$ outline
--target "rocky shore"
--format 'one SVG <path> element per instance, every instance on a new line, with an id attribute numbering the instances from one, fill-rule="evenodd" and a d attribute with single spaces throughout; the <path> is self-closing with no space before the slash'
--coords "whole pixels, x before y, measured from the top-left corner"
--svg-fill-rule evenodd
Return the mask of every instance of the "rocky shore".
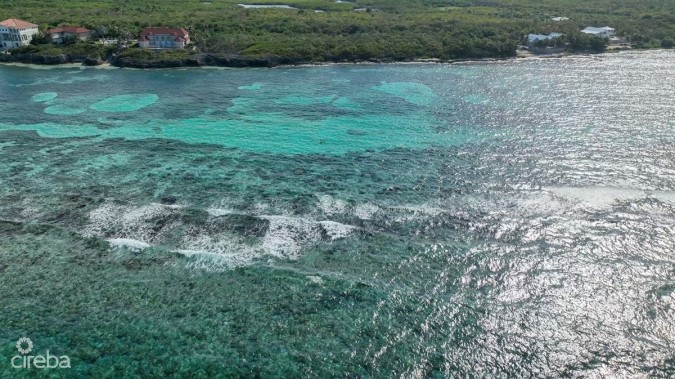
<path id="1" fill-rule="evenodd" d="M 21 63 L 30 64 L 53 65 L 80 63 L 87 66 L 96 66 L 106 63 L 106 60 L 99 56 L 84 56 L 73 54 L 47 55 L 28 53 L 30 54 L 0 54 L 0 63 Z"/>
<path id="2" fill-rule="evenodd" d="M 309 63 L 304 60 L 295 58 L 283 57 L 247 57 L 238 55 L 218 54 L 196 54 L 184 58 L 166 59 L 153 59 L 153 60 L 124 57 L 114 57 L 110 59 L 111 65 L 118 67 L 141 68 L 171 68 L 212 66 L 223 67 L 236 67 L 240 68 L 251 67 L 273 67 L 283 65 L 295 65 Z"/>
<path id="3" fill-rule="evenodd" d="M 47 65 L 53 65 L 79 63 L 88 66 L 96 66 L 108 63 L 113 66 L 118 67 L 150 69 L 155 68 L 173 68 L 210 66 L 247 68 L 248 67 L 273 67 L 283 65 L 297 65 L 311 63 L 302 59 L 287 57 L 248 57 L 236 55 L 220 54 L 196 54 L 182 58 L 166 59 L 146 59 L 112 56 L 104 58 L 97 56 L 81 56 L 69 54 L 55 55 L 27 54 L 0 54 L 0 63 L 17 63 Z"/>
<path id="4" fill-rule="evenodd" d="M 474 62 L 488 62 L 516 58 L 559 58 L 568 56 L 589 55 L 597 55 L 598 53 L 590 52 L 547 54 L 533 54 L 529 52 L 519 50 L 514 57 L 508 58 L 461 59 L 448 61 L 437 59 L 423 59 L 407 61 L 386 61 L 382 60 L 362 61 L 355 61 L 313 62 L 298 58 L 273 56 L 261 57 L 251 57 L 228 54 L 201 53 L 185 57 L 168 59 L 146 59 L 127 57 L 110 56 L 105 58 L 95 55 L 83 56 L 72 54 L 51 55 L 31 54 L 0 54 L 0 63 L 13 63 L 43 65 L 53 65 L 80 64 L 84 66 L 96 66 L 107 65 L 122 68 L 152 69 L 173 68 L 206 67 L 257 68 L 285 66 L 339 64 L 418 63 L 451 63 Z M 609 50 L 604 53 L 614 53 L 621 50 Z"/>

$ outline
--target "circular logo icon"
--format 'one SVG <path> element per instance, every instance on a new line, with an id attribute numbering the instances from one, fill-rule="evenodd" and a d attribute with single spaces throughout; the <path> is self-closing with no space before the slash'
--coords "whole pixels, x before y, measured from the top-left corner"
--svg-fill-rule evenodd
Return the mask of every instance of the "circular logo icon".
<path id="1" fill-rule="evenodd" d="M 26 337 L 22 337 L 17 341 L 16 346 L 17 348 L 20 353 L 25 355 L 31 352 L 33 348 L 33 343 L 30 339 Z"/>

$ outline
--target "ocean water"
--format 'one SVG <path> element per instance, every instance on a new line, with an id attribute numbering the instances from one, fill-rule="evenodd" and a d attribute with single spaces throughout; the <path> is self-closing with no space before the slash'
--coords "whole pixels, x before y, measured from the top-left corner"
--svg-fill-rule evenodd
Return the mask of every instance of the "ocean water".
<path id="1" fill-rule="evenodd" d="M 600 378 L 671 378 L 675 370 L 675 52 L 652 51 L 569 58 L 441 65 L 376 65 L 248 69 L 143 70 L 0 67 L 0 377 L 245 377 L 520 378 L 543 377 Z M 32 355 L 68 355 L 71 369 L 11 368 L 21 336 L 33 340 Z"/>

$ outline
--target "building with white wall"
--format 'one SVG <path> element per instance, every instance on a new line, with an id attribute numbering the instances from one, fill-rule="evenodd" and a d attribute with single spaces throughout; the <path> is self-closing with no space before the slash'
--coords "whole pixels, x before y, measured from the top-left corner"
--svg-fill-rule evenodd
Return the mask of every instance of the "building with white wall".
<path id="1" fill-rule="evenodd" d="M 87 40 L 91 38 L 91 31 L 83 27 L 77 26 L 63 26 L 47 30 L 46 33 L 52 36 L 53 41 L 58 44 L 63 43 L 66 39 L 71 38 L 77 38 L 80 40 Z"/>
<path id="2" fill-rule="evenodd" d="M 190 39 L 188 31 L 182 28 L 152 27 L 150 28 L 145 28 L 141 34 L 139 41 L 139 45 L 141 48 L 162 49 L 166 49 L 183 48 L 190 43 Z"/>
<path id="3" fill-rule="evenodd" d="M 33 36 L 39 32 L 38 25 L 17 19 L 8 19 L 0 22 L 0 50 L 5 50 L 30 44 Z"/>
<path id="4" fill-rule="evenodd" d="M 583 33 L 600 37 L 604 38 L 613 36 L 615 33 L 615 29 L 607 26 L 603 27 L 587 27 L 581 31 Z"/>

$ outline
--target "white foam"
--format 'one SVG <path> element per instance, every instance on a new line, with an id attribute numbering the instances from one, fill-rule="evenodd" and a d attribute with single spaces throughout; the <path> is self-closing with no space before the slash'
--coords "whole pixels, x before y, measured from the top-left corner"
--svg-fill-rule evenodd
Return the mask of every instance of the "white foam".
<path id="1" fill-rule="evenodd" d="M 380 207 L 374 204 L 367 203 L 365 204 L 359 204 L 354 210 L 354 215 L 360 219 L 365 220 L 371 220 L 377 212 L 378 212 L 382 209 Z"/>
<path id="2" fill-rule="evenodd" d="M 432 216 L 437 216 L 442 214 L 446 212 L 446 210 L 442 208 L 425 204 L 420 205 L 412 205 L 396 206 L 390 207 L 393 209 L 406 211 L 415 213 L 416 214 L 420 214 Z"/>
<path id="3" fill-rule="evenodd" d="M 658 200 L 675 204 L 675 191 L 654 191 L 649 194 L 649 196 L 654 198 L 659 199 Z"/>
<path id="4" fill-rule="evenodd" d="M 326 233 L 331 237 L 331 240 L 339 239 L 340 238 L 344 238 L 350 235 L 355 228 L 354 226 L 344 224 L 336 222 L 330 221 L 322 221 L 318 223 L 323 227 L 323 228 Z"/>
<path id="5" fill-rule="evenodd" d="M 318 241 L 320 238 L 320 231 L 316 223 L 300 218 L 284 216 L 261 216 L 261 218 L 268 220 L 269 224 L 268 230 L 264 237 L 262 246 L 266 254 L 281 258 L 295 259 L 299 258 L 302 245 L 308 242 Z"/>
<path id="6" fill-rule="evenodd" d="M 405 204 L 386 207 L 388 214 L 392 215 L 397 222 L 403 222 L 412 220 L 446 216 L 463 218 L 468 217 L 474 219 L 476 215 L 484 214 L 495 215 L 509 215 L 516 217 L 528 215 L 559 214 L 574 207 L 570 202 L 547 191 L 535 191 L 533 192 L 506 193 L 499 199 L 494 199 L 478 196 L 460 196 L 448 199 L 427 202 L 420 204 Z"/>
<path id="7" fill-rule="evenodd" d="M 179 253 L 189 256 L 198 255 L 210 255 L 217 256 L 225 262 L 227 266 L 233 268 L 248 265 L 255 259 L 263 255 L 262 249 L 258 246 L 254 245 L 249 245 L 233 236 L 223 235 L 210 236 L 205 234 L 188 237 L 184 237 L 180 245 Z"/>
<path id="8" fill-rule="evenodd" d="M 307 276 L 307 279 L 311 282 L 315 284 L 319 284 L 319 285 L 323 284 L 323 281 L 321 277 L 319 276 Z"/>
<path id="9" fill-rule="evenodd" d="M 237 212 L 232 211 L 234 210 L 215 208 L 207 208 L 207 213 L 212 216 L 217 217 L 234 214 Z"/>
<path id="10" fill-rule="evenodd" d="M 257 214 L 259 214 L 269 209 L 270 208 L 269 204 L 265 204 L 259 202 L 254 205 L 254 209 Z"/>
<path id="11" fill-rule="evenodd" d="M 197 225 L 185 225 L 176 217 L 172 217 L 183 206 L 152 203 L 148 205 L 138 206 L 129 206 L 105 204 L 89 213 L 89 224 L 83 229 L 86 235 L 106 238 L 112 246 L 141 250 L 152 245 L 171 243 L 174 228 L 179 227 L 185 235 L 178 243 L 174 242 L 173 250 L 190 258 L 190 267 L 212 270 L 221 270 L 250 265 L 255 261 L 266 256 L 284 259 L 298 259 L 302 254 L 303 249 L 310 245 L 321 242 L 327 234 L 331 241 L 349 236 L 356 227 L 328 220 L 318 221 L 308 218 L 277 215 L 255 216 L 269 222 L 267 232 L 258 239 L 241 236 L 227 228 L 221 231 L 215 230 L 222 223 L 215 218 L 220 216 L 237 213 L 229 209 L 211 208 L 207 210 L 209 217 L 206 221 L 208 227 Z"/>
<path id="12" fill-rule="evenodd" d="M 524 199 L 517 199 L 516 202 L 517 210 L 522 214 L 530 215 L 533 214 L 559 214 L 569 209 L 569 205 L 564 201 L 562 201 L 551 193 L 547 192 L 537 192 L 532 194 Z"/>
<path id="13" fill-rule="evenodd" d="M 618 202 L 646 198 L 647 194 L 643 191 L 639 190 L 611 187 L 551 187 L 545 189 L 556 195 L 579 204 L 583 206 L 598 209 L 603 209 L 610 208 Z"/>
<path id="14" fill-rule="evenodd" d="M 187 257 L 190 257 L 204 255 L 214 257 L 222 257 L 223 255 L 224 254 L 213 253 L 215 252 L 204 251 L 194 250 L 180 249 L 178 250 L 174 250 L 174 252 L 179 253 Z"/>
<path id="15" fill-rule="evenodd" d="M 235 236 L 225 234 L 217 235 L 200 234 L 198 230 L 188 230 L 189 237 L 185 237 L 181 243 L 178 252 L 191 256 L 199 254 L 214 254 L 224 259 L 217 266 L 227 266 L 231 268 L 249 265 L 256 260 L 268 256 L 286 259 L 298 259 L 302 254 L 302 250 L 307 246 L 320 241 L 324 232 L 333 240 L 349 236 L 355 227 L 331 221 L 324 221 L 318 222 L 307 218 L 276 215 L 264 215 L 258 217 L 269 222 L 268 230 L 258 244 L 251 244 L 251 240 L 245 241 Z"/>
<path id="16" fill-rule="evenodd" d="M 343 200 L 337 199 L 329 195 L 322 195 L 318 197 L 318 206 L 320 210 L 325 214 L 329 216 L 337 214 L 341 214 L 345 212 L 347 207 L 347 203 Z"/>
<path id="17" fill-rule="evenodd" d="M 32 207 L 25 207 L 27 208 L 23 208 L 20 212 L 21 217 L 24 219 L 28 220 L 32 220 L 36 219 L 41 215 L 41 211 L 39 209 Z"/>
<path id="18" fill-rule="evenodd" d="M 170 209 L 180 209 L 184 208 L 184 206 L 179 204 L 168 204 L 152 203 L 152 205 L 163 207 Z"/>
<path id="19" fill-rule="evenodd" d="M 115 247 L 126 247 L 132 250 L 138 251 L 142 250 L 151 246 L 151 245 L 145 242 L 139 240 L 124 238 L 111 238 L 106 241 L 111 245 Z"/>
<path id="20" fill-rule="evenodd" d="M 222 254 L 207 251 L 187 250 L 180 249 L 173 251 L 189 258 L 193 258 L 194 259 L 185 266 L 189 268 L 203 271 L 218 272 L 227 271 L 242 265 L 237 260 Z"/>
<path id="21" fill-rule="evenodd" d="M 88 236 L 102 236 L 104 233 L 104 229 L 115 222 L 118 215 L 120 213 L 124 210 L 124 207 L 110 204 L 105 204 L 91 211 L 89 215 L 89 225 L 86 226 L 83 233 Z"/>
<path id="22" fill-rule="evenodd" d="M 91 212 L 89 216 L 90 222 L 84 229 L 84 234 L 89 236 L 130 239 L 142 240 L 151 242 L 158 232 L 152 228 L 155 226 L 147 221 L 150 219 L 175 213 L 180 206 L 166 205 L 154 203 L 148 205 L 137 207 L 105 204 Z"/>

